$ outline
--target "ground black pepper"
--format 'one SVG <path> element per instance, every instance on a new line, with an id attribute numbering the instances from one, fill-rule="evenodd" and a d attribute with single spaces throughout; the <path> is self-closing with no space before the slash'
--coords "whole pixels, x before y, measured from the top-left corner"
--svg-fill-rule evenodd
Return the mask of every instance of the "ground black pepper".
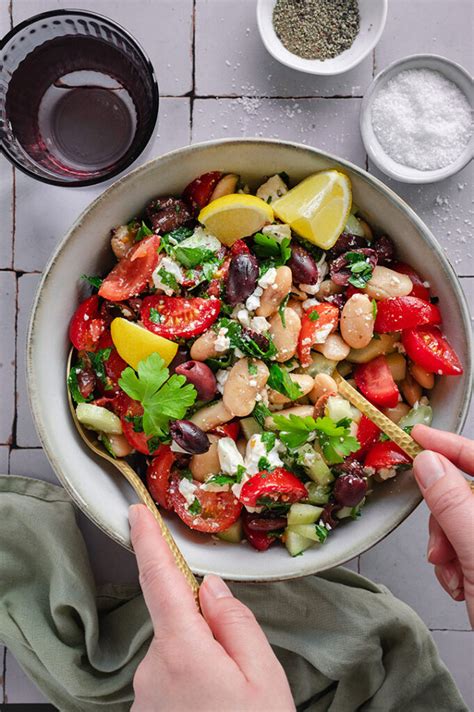
<path id="1" fill-rule="evenodd" d="M 324 60 L 335 57 L 351 46 L 358 33 L 360 24 L 359 10 L 357 0 L 277 0 L 273 13 L 273 24 L 277 35 L 285 47 L 294 54 L 303 58 Z"/>

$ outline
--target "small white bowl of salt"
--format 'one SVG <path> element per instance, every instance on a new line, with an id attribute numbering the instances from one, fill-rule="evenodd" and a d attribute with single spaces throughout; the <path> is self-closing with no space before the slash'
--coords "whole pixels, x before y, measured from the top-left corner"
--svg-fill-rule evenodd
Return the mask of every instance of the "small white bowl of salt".
<path id="1" fill-rule="evenodd" d="M 368 156 L 379 169 L 396 180 L 409 183 L 429 183 L 439 181 L 457 173 L 474 157 L 474 129 L 472 115 L 474 100 L 474 87 L 472 78 L 466 70 L 456 63 L 437 55 L 421 54 L 411 56 L 391 64 L 375 78 L 362 102 L 360 121 L 361 134 Z"/>

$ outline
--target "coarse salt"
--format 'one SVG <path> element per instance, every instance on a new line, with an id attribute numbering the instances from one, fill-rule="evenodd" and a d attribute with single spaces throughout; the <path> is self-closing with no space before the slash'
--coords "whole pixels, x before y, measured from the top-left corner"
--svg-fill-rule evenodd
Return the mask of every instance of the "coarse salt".
<path id="1" fill-rule="evenodd" d="M 379 142 L 385 152 L 397 163 L 421 170 L 433 170 L 445 167 L 455 161 L 469 142 L 473 130 L 470 105 L 467 98 L 458 86 L 436 71 L 427 69 L 410 69 L 401 72 L 380 89 L 373 102 L 371 114 L 372 127 Z"/>

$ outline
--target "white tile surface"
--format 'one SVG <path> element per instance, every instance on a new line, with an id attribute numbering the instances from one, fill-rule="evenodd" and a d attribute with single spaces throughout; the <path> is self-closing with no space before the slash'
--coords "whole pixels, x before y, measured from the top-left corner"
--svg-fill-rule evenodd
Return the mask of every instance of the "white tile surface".
<path id="1" fill-rule="evenodd" d="M 192 86 L 192 24 L 193 0 L 139 0 L 95 0 L 81 0 L 77 7 L 94 11 L 110 18 L 125 27 L 140 43 L 149 57 L 154 67 L 161 95 L 181 96 L 190 91 Z M 13 0 L 13 19 L 15 24 L 39 12 L 60 8 L 76 7 L 66 0 Z M 6 0 L 2 0 L 2 4 L 7 4 Z"/>
<path id="2" fill-rule="evenodd" d="M 0 446 L 0 474 L 6 474 L 8 470 L 9 452 L 9 446 Z M 1 655 L 0 658 L 1 660 Z"/>
<path id="3" fill-rule="evenodd" d="M 441 657 L 448 668 L 451 672 L 469 710 L 474 710 L 474 678 L 473 674 L 474 658 L 474 635 L 471 631 L 467 632 L 443 631 L 435 631 L 433 636 Z"/>
<path id="4" fill-rule="evenodd" d="M 25 370 L 26 356 L 26 340 L 31 308 L 40 276 L 36 274 L 25 274 L 19 278 L 18 293 L 17 352 L 16 350 L 17 366 L 16 388 L 17 392 L 17 411 L 16 444 L 20 447 L 36 447 L 40 445 L 34 426 L 29 406 L 26 384 L 26 374 Z"/>
<path id="5" fill-rule="evenodd" d="M 17 171 L 16 188 L 16 200 L 18 208 L 16 216 L 15 259 L 15 269 L 29 272 L 42 270 L 47 262 L 55 246 L 63 237 L 80 214 L 92 200 L 106 189 L 103 185 L 81 188 L 66 188 L 48 185 L 33 181 L 27 176 Z M 146 151 L 134 165 L 134 167 L 165 152 L 189 143 L 190 136 L 189 119 L 189 98 L 163 98 L 160 104 L 157 133 Z"/>
<path id="6" fill-rule="evenodd" d="M 234 3 L 227 0 L 196 0 L 196 95 L 240 96 L 245 95 L 276 96 L 333 96 L 338 95 L 361 96 L 372 79 L 372 60 L 369 56 L 357 67 L 346 74 L 330 77 L 321 77 L 299 73 L 280 64 L 269 55 L 260 38 L 256 23 L 256 0 L 240 0 Z"/>
<path id="7" fill-rule="evenodd" d="M 0 214 L 2 217 L 2 223 L 0 229 L 0 269 L 8 268 L 12 268 L 13 240 L 13 168 L 7 160 L 0 154 Z"/>
<path id="8" fill-rule="evenodd" d="M 0 420 L 0 444 L 10 443 L 14 416 L 15 356 L 15 345 L 14 341 L 15 323 L 16 289 L 16 276 L 14 272 L 0 272 L 0 389 L 1 397 Z"/>
<path id="9" fill-rule="evenodd" d="M 217 138 L 244 137 L 260 137 L 286 139 L 317 147 L 324 151 L 333 152 L 363 167 L 365 163 L 365 152 L 358 132 L 353 129 L 357 124 L 360 105 L 360 99 L 333 100 L 329 99 L 265 99 L 244 97 L 235 99 L 198 99 L 194 102 L 192 138 L 194 142 Z"/>

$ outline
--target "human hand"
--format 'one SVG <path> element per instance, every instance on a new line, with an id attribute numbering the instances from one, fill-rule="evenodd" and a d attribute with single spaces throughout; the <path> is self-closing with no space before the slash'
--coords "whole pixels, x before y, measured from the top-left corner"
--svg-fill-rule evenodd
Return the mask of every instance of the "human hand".
<path id="1" fill-rule="evenodd" d="M 428 559 L 435 567 L 435 573 L 441 585 L 454 600 L 459 601 L 465 600 L 471 625 L 474 626 L 474 495 L 469 485 L 460 470 L 474 476 L 474 443 L 463 437 L 417 424 L 412 432 L 412 436 L 425 450 L 414 459 L 414 473 L 423 496 L 431 512 L 429 527 Z"/>
<path id="2" fill-rule="evenodd" d="M 207 712 L 246 712 L 270 709 L 276 712 L 287 712 L 296 710 L 287 679 L 262 630 L 249 609 L 235 598 L 225 583 L 217 576 L 206 576 L 200 590 L 201 615 L 198 611 L 192 592 L 178 569 L 153 517 L 144 505 L 133 505 L 129 510 L 132 542 L 140 573 L 140 582 L 153 625 L 154 635 L 147 653 L 137 668 L 134 678 L 135 700 L 131 712 L 181 712 L 186 709 Z"/>

